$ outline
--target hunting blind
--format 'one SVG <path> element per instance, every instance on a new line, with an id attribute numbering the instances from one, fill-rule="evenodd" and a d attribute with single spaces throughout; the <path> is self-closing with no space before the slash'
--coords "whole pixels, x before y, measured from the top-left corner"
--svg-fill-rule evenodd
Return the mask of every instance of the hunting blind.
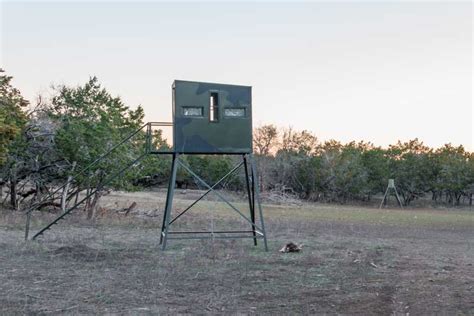
<path id="1" fill-rule="evenodd" d="M 133 141 L 133 138 L 144 134 L 146 139 L 143 153 L 125 166 L 105 178 L 95 190 L 88 191 L 87 195 L 75 203 L 32 237 L 34 239 L 41 235 L 78 207 L 99 190 L 137 164 L 147 155 L 172 155 L 171 169 L 160 236 L 160 243 L 165 251 L 168 239 L 251 238 L 257 246 L 257 239 L 263 239 L 265 250 L 267 250 L 267 242 L 257 180 L 258 180 L 255 163 L 252 153 L 252 104 L 251 87 L 245 86 L 175 80 L 172 86 L 172 123 L 164 122 L 149 122 L 114 146 L 84 169 L 76 173 L 76 177 L 90 171 L 93 167 L 127 142 Z M 212 191 L 216 196 L 249 224 L 249 229 L 240 230 L 204 231 L 173 231 L 169 227 Z M 232 169 L 211 185 L 193 171 L 181 155 L 233 155 L 242 157 Z M 206 190 L 201 196 L 173 217 L 173 201 L 177 172 L 179 167 L 193 177 L 198 184 Z M 244 169 L 245 178 L 244 182 L 248 200 L 248 211 L 244 212 L 227 200 L 217 188 L 240 169 Z M 164 150 L 155 148 L 153 144 L 153 127 L 171 126 L 173 130 L 173 148 Z M 42 204 L 37 202 L 27 212 L 25 239 L 28 239 L 31 212 Z M 56 193 L 69 194 L 66 183 L 44 198 L 54 198 Z M 68 197 L 68 201 L 74 200 Z M 257 223 L 257 211 L 259 222 Z"/>
<path id="2" fill-rule="evenodd" d="M 173 119 L 174 137 L 173 141 L 175 150 L 180 153 L 227 154 L 252 153 L 251 87 L 232 85 L 183 81 L 176 80 L 173 84 Z"/>

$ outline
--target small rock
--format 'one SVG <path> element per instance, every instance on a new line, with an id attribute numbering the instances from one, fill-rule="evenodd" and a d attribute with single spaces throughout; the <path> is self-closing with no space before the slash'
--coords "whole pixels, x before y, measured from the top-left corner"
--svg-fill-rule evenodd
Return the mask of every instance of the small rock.
<path id="1" fill-rule="evenodd" d="M 288 243 L 279 250 L 279 252 L 283 253 L 296 252 L 300 252 L 302 249 L 302 244 L 299 245 L 295 243 L 291 242 L 289 243 Z"/>

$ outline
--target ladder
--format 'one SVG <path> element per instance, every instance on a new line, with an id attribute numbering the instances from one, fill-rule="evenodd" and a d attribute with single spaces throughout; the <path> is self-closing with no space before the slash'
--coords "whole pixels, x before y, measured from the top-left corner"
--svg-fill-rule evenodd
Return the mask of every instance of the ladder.
<path id="1" fill-rule="evenodd" d="M 84 174 L 102 161 L 109 157 L 112 153 L 123 145 L 128 142 L 141 133 L 145 132 L 145 144 L 143 152 L 131 162 L 129 163 L 118 171 L 108 176 L 101 182 L 99 186 L 92 190 L 84 197 L 77 201 L 53 220 L 33 235 L 31 239 L 34 240 L 42 235 L 63 219 L 91 197 L 97 192 L 101 190 L 115 179 L 121 176 L 129 169 L 141 160 L 147 155 L 151 153 L 171 154 L 171 151 L 158 150 L 152 146 L 152 127 L 159 126 L 172 126 L 172 123 L 166 122 L 148 122 L 133 132 L 116 144 L 105 153 L 99 157 L 83 169 L 75 174 L 72 179 L 74 179 Z M 32 212 L 36 210 L 46 201 L 55 197 L 53 196 L 66 187 L 67 183 L 65 183 L 57 188 L 39 201 L 30 206 L 26 211 L 27 221 L 26 219 L 25 236 L 25 240 L 28 240 L 31 217 Z M 72 193 L 66 197 L 66 201 L 70 199 L 74 193 Z"/>

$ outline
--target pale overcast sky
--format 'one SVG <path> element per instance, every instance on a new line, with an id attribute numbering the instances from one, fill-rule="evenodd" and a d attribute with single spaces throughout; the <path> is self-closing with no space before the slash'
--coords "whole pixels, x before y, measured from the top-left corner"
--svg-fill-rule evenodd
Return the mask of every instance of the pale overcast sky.
<path id="1" fill-rule="evenodd" d="M 171 83 L 175 79 L 243 84 L 253 86 L 254 125 L 270 123 L 313 131 L 322 140 L 333 138 L 341 141 L 362 140 L 385 146 L 400 139 L 404 141 L 418 137 L 430 146 L 439 146 L 448 142 L 473 150 L 472 42 L 473 24 L 473 7 L 471 2 L 456 3 L 448 2 L 368 2 L 242 3 L 84 2 L 80 3 L 36 2 L 1 2 L 1 67 L 14 77 L 14 83 L 28 99 L 34 99 L 38 93 L 46 94 L 51 84 L 80 85 L 94 74 L 112 94 L 121 96 L 129 106 L 135 107 L 140 104 L 144 107 L 147 121 L 171 121 Z"/>

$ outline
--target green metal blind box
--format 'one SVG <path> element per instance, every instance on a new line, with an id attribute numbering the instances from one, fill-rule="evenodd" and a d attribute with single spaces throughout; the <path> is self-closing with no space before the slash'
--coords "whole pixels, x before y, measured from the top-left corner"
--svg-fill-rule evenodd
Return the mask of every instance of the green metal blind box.
<path id="1" fill-rule="evenodd" d="M 251 86 L 244 86 L 175 80 L 173 84 L 173 100 L 174 150 L 178 153 L 213 154 L 243 154 L 252 152 L 252 135 Z"/>

